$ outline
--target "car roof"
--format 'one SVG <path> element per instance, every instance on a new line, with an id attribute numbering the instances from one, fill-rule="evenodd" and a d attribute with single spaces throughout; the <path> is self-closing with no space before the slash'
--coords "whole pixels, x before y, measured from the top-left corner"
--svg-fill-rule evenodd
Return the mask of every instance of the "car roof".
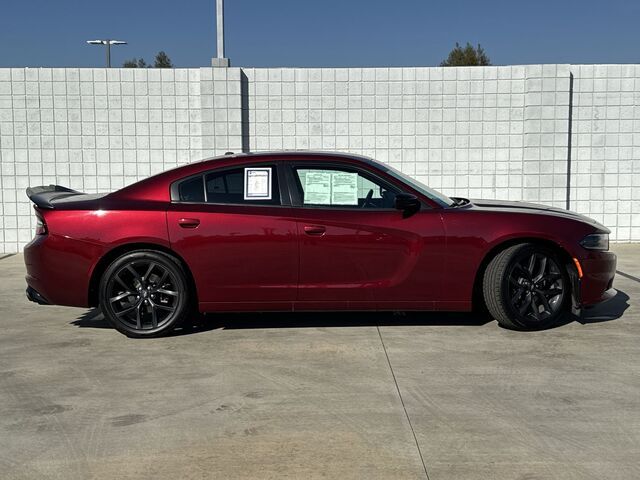
<path id="1" fill-rule="evenodd" d="M 113 199 L 132 199 L 157 200 L 164 201 L 168 199 L 169 191 L 167 185 L 182 178 L 201 173 L 210 168 L 225 167 L 234 165 L 253 160 L 261 162 L 275 161 L 319 160 L 343 160 L 363 163 L 377 169 L 384 168 L 384 165 L 368 157 L 349 153 L 300 150 L 245 153 L 229 153 L 225 155 L 207 158 L 199 161 L 192 162 L 164 171 L 118 190 L 109 195 Z"/>
<path id="2" fill-rule="evenodd" d="M 265 158 L 283 160 L 283 161 L 300 159 L 302 157 L 332 157 L 336 159 L 351 159 L 374 165 L 381 165 L 381 163 L 367 156 L 350 153 L 331 151 L 307 150 L 286 150 L 283 151 L 240 152 L 238 153 L 230 152 L 223 155 L 207 158 L 195 163 L 205 162 L 226 159 L 254 159 Z"/>

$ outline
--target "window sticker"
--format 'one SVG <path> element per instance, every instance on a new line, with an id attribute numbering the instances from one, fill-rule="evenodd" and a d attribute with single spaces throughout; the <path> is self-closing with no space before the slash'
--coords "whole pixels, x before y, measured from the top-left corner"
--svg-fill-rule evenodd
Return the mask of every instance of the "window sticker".
<path id="1" fill-rule="evenodd" d="M 358 174 L 349 172 L 332 172 L 331 204 L 336 205 L 358 205 L 358 191 L 357 187 L 358 179 Z"/>
<path id="2" fill-rule="evenodd" d="M 308 170 L 302 169 L 297 172 L 304 185 L 304 203 L 310 205 L 317 205 L 358 206 L 358 173 L 327 170 Z"/>
<path id="3" fill-rule="evenodd" d="M 272 200 L 272 194 L 271 189 L 272 183 L 272 167 L 255 168 L 253 167 L 244 168 L 244 200 Z"/>
<path id="4" fill-rule="evenodd" d="M 313 170 L 308 170 L 305 175 L 304 204 L 321 205 L 331 205 L 331 171 Z"/>

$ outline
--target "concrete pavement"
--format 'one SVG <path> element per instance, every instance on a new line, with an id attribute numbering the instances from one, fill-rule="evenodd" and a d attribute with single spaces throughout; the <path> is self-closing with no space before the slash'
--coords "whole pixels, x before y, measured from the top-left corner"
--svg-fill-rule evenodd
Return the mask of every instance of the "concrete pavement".
<path id="1" fill-rule="evenodd" d="M 584 321 L 542 332 L 514 333 L 467 314 L 290 314 L 220 315 L 198 320 L 181 334 L 154 340 L 131 340 L 110 329 L 97 311 L 30 304 L 24 297 L 24 268 L 20 254 L 0 260 L 0 479 L 44 478 L 67 479 L 108 478 L 341 478 L 421 478 L 440 479 L 640 479 L 640 309 L 640 245 L 616 245 L 620 272 L 614 285 L 622 292 L 614 300 L 589 312 Z"/>

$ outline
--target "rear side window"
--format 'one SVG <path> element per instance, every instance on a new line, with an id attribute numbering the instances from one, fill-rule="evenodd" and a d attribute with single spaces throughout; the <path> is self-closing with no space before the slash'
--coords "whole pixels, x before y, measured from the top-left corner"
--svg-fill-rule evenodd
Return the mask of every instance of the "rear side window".
<path id="1" fill-rule="evenodd" d="M 221 173 L 210 173 L 205 176 L 205 186 L 207 194 L 207 201 L 211 203 L 243 203 L 244 199 L 244 191 L 243 186 L 244 178 L 244 174 L 243 170 L 237 170 Z"/>
<path id="2" fill-rule="evenodd" d="M 178 186 L 179 201 L 224 204 L 281 205 L 280 194 L 276 168 L 274 165 L 261 165 L 253 167 L 249 166 L 220 171 L 215 171 L 196 177 L 182 181 Z"/>
<path id="3" fill-rule="evenodd" d="M 187 202 L 203 202 L 205 201 L 203 184 L 202 177 L 198 176 L 184 181 L 179 184 L 179 195 L 180 201 Z"/>

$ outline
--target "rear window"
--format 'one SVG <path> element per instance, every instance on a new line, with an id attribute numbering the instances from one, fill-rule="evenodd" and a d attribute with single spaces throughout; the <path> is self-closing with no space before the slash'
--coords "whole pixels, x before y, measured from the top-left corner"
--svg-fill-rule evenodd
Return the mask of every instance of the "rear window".
<path id="1" fill-rule="evenodd" d="M 179 185 L 178 190 L 179 201 L 224 204 L 280 205 L 281 201 L 276 169 L 274 165 L 261 165 L 253 167 L 249 166 L 240 168 L 220 171 L 215 171 L 182 181 Z"/>
<path id="2" fill-rule="evenodd" d="M 187 202 L 204 202 L 205 200 L 203 184 L 202 177 L 198 176 L 181 182 L 179 185 L 179 195 L 180 201 Z"/>
<path id="3" fill-rule="evenodd" d="M 244 203 L 244 190 L 243 186 L 244 178 L 244 174 L 243 170 L 236 170 L 220 173 L 210 173 L 205 176 L 205 187 L 207 194 L 207 202 L 212 203 Z"/>

